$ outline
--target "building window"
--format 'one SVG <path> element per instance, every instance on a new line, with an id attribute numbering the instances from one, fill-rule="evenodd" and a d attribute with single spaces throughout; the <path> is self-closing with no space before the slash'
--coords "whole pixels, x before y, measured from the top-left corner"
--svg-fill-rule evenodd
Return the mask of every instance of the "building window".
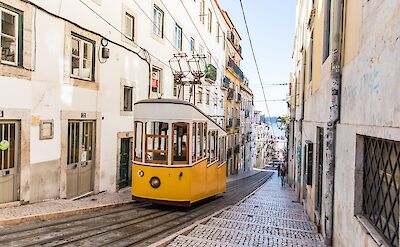
<path id="1" fill-rule="evenodd" d="M 198 89 L 198 101 L 196 102 L 201 103 L 202 103 L 203 94 L 203 90 L 200 86 Z"/>
<path id="2" fill-rule="evenodd" d="M 129 13 L 125 13 L 125 22 L 124 33 L 127 38 L 133 41 L 134 39 L 134 30 L 135 18 L 131 15 Z"/>
<path id="3" fill-rule="evenodd" d="M 87 80 L 94 80 L 94 58 L 95 54 L 94 49 L 94 41 L 88 40 L 78 36 L 72 33 L 71 46 L 71 77 Z"/>
<path id="4" fill-rule="evenodd" d="M 124 86 L 124 111 L 132 111 L 133 101 L 133 88 L 128 86 Z"/>
<path id="5" fill-rule="evenodd" d="M 162 38 L 163 36 L 163 32 L 164 16 L 164 12 L 159 8 L 155 5 L 154 4 L 153 15 L 153 33 Z"/>
<path id="6" fill-rule="evenodd" d="M 209 105 L 210 103 L 210 92 L 208 89 L 206 92 L 206 104 Z"/>
<path id="7" fill-rule="evenodd" d="M 366 217 L 382 235 L 391 246 L 399 246 L 399 203 L 400 181 L 400 142 L 365 136 L 364 141 L 363 177 L 363 213 Z"/>
<path id="8" fill-rule="evenodd" d="M 331 0 L 325 0 L 325 5 L 324 24 L 324 31 L 323 50 L 323 63 L 327 59 L 330 53 L 330 38 L 331 18 Z"/>
<path id="9" fill-rule="evenodd" d="M 19 14 L 8 10 L 4 8 L 0 8 L 0 18 L 1 22 L 0 29 L 0 35 L 1 41 L 0 45 L 1 49 L 1 63 L 11 65 L 18 66 L 18 58 L 21 52 L 20 43 L 21 38 L 18 31 L 19 25 Z"/>
<path id="10" fill-rule="evenodd" d="M 205 0 L 200 0 L 200 22 L 203 24 L 205 24 Z"/>
<path id="11" fill-rule="evenodd" d="M 195 41 L 193 37 L 191 37 L 190 40 L 190 50 L 193 54 L 195 51 Z"/>
<path id="12" fill-rule="evenodd" d="M 175 40 L 175 46 L 178 50 L 182 50 L 182 29 L 177 23 L 175 26 L 175 37 L 174 42 Z"/>
<path id="13" fill-rule="evenodd" d="M 152 70 L 152 83 L 151 88 L 152 92 L 157 93 L 161 93 L 161 83 L 160 79 L 161 71 L 159 68 L 153 67 Z"/>
<path id="14" fill-rule="evenodd" d="M 189 149 L 189 143 L 188 136 L 189 124 L 187 123 L 174 123 L 173 126 L 173 164 L 187 164 L 189 161 L 188 155 Z"/>
<path id="15" fill-rule="evenodd" d="M 199 47 L 199 53 L 197 54 L 201 55 L 204 55 L 204 48 L 201 44 Z"/>
<path id="16" fill-rule="evenodd" d="M 226 36 L 225 32 L 223 32 L 222 39 L 222 46 L 225 51 L 225 42 Z"/>
<path id="17" fill-rule="evenodd" d="M 208 30 L 211 34 L 212 30 L 212 13 L 210 9 L 208 11 Z"/>
<path id="18" fill-rule="evenodd" d="M 168 123 L 162 122 L 147 122 L 146 125 L 146 136 L 145 140 L 146 152 L 146 163 L 167 164 L 168 160 Z"/>
<path id="19" fill-rule="evenodd" d="M 218 21 L 217 23 L 216 38 L 217 43 L 219 43 L 220 39 L 220 25 Z"/>

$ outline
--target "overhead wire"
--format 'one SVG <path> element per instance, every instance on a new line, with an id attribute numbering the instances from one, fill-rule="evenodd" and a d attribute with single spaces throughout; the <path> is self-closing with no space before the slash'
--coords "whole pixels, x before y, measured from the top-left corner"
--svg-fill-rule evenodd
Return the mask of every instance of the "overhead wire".
<path id="1" fill-rule="evenodd" d="M 256 68 L 258 76 L 259 81 L 261 86 L 264 100 L 269 118 L 271 118 L 270 111 L 269 109 L 263 82 L 262 79 L 257 61 L 255 54 L 253 43 L 251 38 L 249 29 L 246 16 L 243 5 L 242 0 L 239 0 L 243 16 L 244 21 L 246 28 L 247 33 L 251 49 L 253 58 Z M 275 134 L 274 128 L 272 124 L 271 127 L 273 134 Z"/>

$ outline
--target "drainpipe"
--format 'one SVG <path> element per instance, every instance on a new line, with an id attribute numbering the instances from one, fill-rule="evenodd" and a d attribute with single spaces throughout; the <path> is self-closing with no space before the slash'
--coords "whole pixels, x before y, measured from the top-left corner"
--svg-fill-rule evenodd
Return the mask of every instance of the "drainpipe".
<path id="1" fill-rule="evenodd" d="M 303 65 L 302 72 L 302 76 L 301 74 L 302 79 L 301 98 L 301 116 L 299 120 L 299 126 L 300 136 L 299 145 L 297 145 L 296 150 L 297 150 L 296 155 L 297 153 L 296 159 L 297 168 L 297 175 L 296 173 L 298 186 L 297 188 L 298 190 L 297 197 L 297 202 L 301 203 L 301 198 L 302 190 L 304 190 L 301 175 L 302 177 L 302 163 L 303 157 L 302 153 L 303 153 L 302 147 L 303 133 L 304 109 L 305 90 L 306 78 L 306 53 L 303 47 L 302 56 Z M 299 152 L 301 153 L 299 155 L 298 152 Z"/>
<path id="2" fill-rule="evenodd" d="M 325 197 L 325 233 L 326 231 L 325 242 L 327 245 L 331 246 L 333 242 L 333 218 L 334 214 L 333 210 L 334 202 L 334 182 L 335 160 L 335 148 L 337 139 L 336 134 L 337 123 L 339 122 L 340 116 L 340 100 L 341 78 L 341 53 L 342 31 L 343 9 L 343 0 L 336 0 L 334 8 L 333 37 L 333 42 L 332 47 L 333 55 L 331 69 L 331 79 L 332 83 L 330 112 L 330 116 L 327 123 L 327 129 L 326 142 L 327 146 L 326 153 L 327 166 L 326 175 L 326 185 L 327 187 Z"/>

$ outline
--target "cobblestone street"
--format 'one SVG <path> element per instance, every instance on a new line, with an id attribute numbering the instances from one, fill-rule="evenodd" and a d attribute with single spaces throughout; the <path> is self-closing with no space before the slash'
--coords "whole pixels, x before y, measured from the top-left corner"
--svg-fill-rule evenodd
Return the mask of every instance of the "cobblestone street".
<path id="1" fill-rule="evenodd" d="M 218 246 L 222 247 L 235 246 L 324 246 L 322 235 L 318 233 L 315 225 L 311 222 L 303 211 L 302 204 L 294 203 L 295 197 L 293 192 L 288 188 L 281 189 L 280 179 L 275 173 L 272 179 L 266 183 L 257 191 L 253 195 L 213 217 L 203 223 L 198 225 L 185 235 L 180 235 L 171 242 L 168 246 Z"/>

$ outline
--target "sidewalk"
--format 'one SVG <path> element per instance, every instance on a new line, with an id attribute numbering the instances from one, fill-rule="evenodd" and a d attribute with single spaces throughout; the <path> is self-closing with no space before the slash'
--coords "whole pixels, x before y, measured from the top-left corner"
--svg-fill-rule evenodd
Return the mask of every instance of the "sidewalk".
<path id="1" fill-rule="evenodd" d="M 131 191 L 129 187 L 116 193 L 101 193 L 83 198 L 78 200 L 74 200 L 62 199 L 52 200 L 25 205 L 5 208 L 0 208 L 0 226 L 5 225 L 42 220 L 46 220 L 63 217 L 75 215 L 87 212 L 91 212 L 106 208 L 116 207 L 131 202 Z"/>
<path id="2" fill-rule="evenodd" d="M 303 208 L 300 204 L 292 202 L 296 198 L 291 190 L 287 188 L 282 189 L 277 174 L 274 174 L 270 181 L 269 181 L 253 194 L 240 202 L 236 205 L 223 210 L 212 216 L 185 229 L 178 234 L 154 244 L 153 246 L 168 246 L 172 247 L 183 246 L 217 246 L 222 247 L 245 246 L 324 246 L 322 235 L 318 234 L 316 226 L 308 220 L 307 215 L 303 212 Z"/>

